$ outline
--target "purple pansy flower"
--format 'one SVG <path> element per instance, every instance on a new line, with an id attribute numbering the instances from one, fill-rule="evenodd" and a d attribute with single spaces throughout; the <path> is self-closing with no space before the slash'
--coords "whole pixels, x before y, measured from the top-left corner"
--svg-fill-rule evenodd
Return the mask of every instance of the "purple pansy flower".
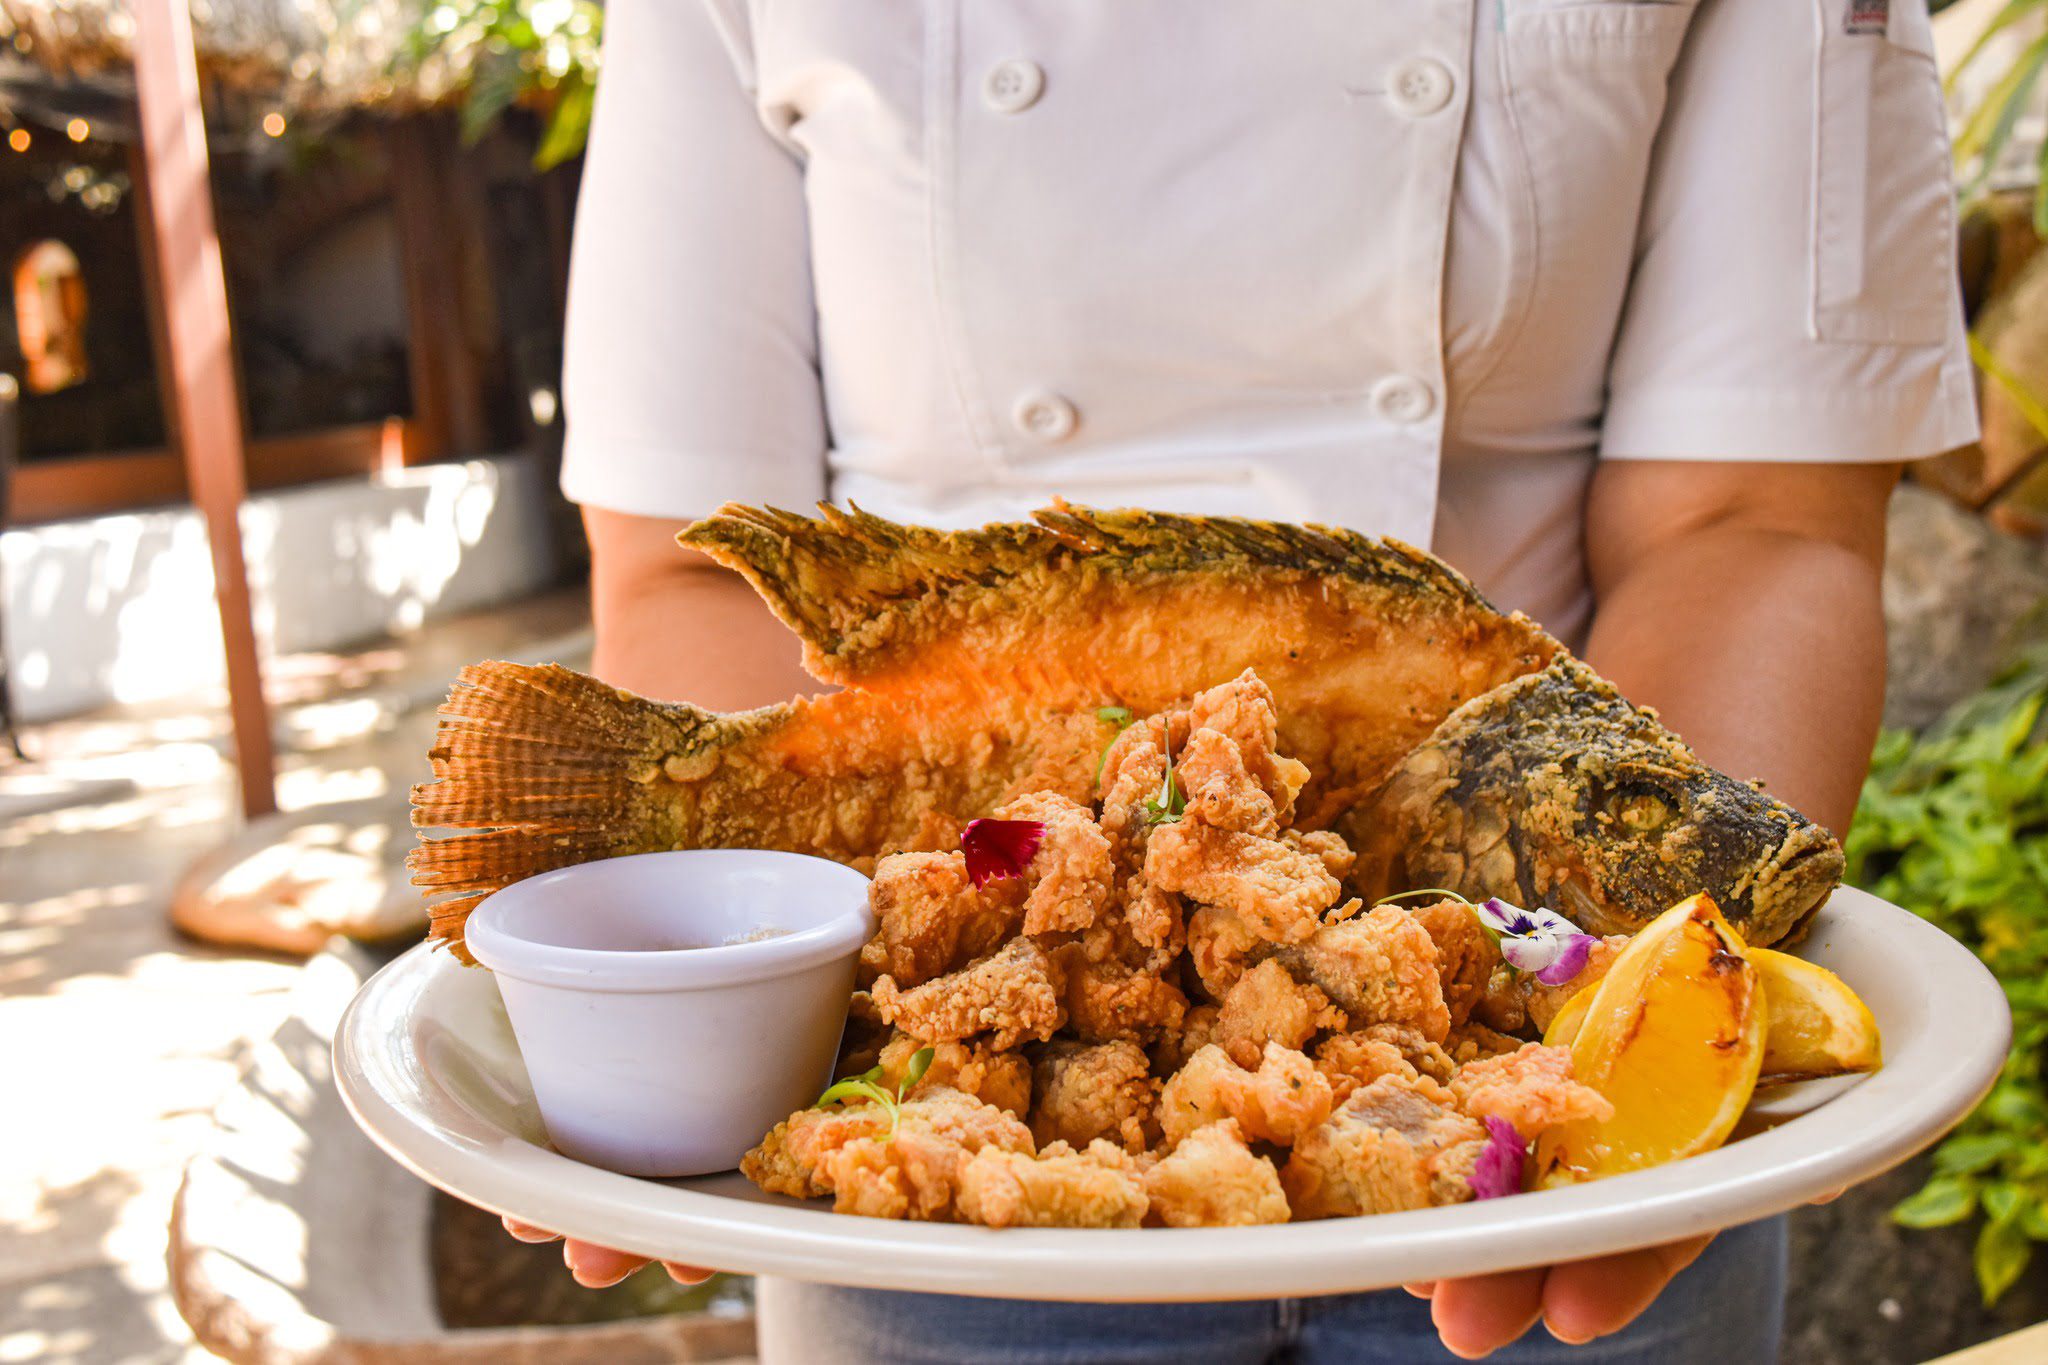
<path id="1" fill-rule="evenodd" d="M 1565 918 L 1545 908 L 1523 909 L 1495 897 L 1473 906 L 1482 923 L 1499 935 L 1502 956 L 1512 968 L 1533 974 L 1544 985 L 1559 985 L 1574 979 L 1585 966 L 1594 940 Z"/>
<path id="2" fill-rule="evenodd" d="M 1523 1186 L 1524 1167 L 1527 1149 L 1525 1143 L 1511 1122 L 1496 1116 L 1487 1116 L 1484 1121 L 1488 1134 L 1487 1144 L 1476 1160 L 1469 1180 L 1475 1199 L 1486 1199 L 1521 1193 Z"/>

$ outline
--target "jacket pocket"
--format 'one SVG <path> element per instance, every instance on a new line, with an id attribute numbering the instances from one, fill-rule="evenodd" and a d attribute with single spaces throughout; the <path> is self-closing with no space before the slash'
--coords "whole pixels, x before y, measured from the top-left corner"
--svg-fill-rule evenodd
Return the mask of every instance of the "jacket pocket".
<path id="1" fill-rule="evenodd" d="M 1944 340 L 1950 323 L 1950 280 L 1955 268 L 1955 223 L 1948 137 L 1925 0 L 1815 0 L 1819 25 L 1813 133 L 1815 183 L 1811 250 L 1812 330 L 1816 339 L 1856 343 L 1929 344 Z"/>

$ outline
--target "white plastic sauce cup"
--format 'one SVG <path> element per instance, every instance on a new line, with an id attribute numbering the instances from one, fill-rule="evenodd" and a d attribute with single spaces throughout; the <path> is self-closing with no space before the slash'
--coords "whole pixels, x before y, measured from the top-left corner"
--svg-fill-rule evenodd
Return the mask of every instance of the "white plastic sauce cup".
<path id="1" fill-rule="evenodd" d="M 728 1170 L 777 1122 L 813 1101 L 829 1082 L 861 948 L 874 932 L 867 877 L 843 865 L 801 854 L 753 850 L 688 850 L 626 856 L 558 869 L 506 887 L 479 903 L 464 926 L 468 948 L 495 976 L 550 1137 L 557 1149 L 577 1160 L 635 1176 L 672 1177 Z"/>

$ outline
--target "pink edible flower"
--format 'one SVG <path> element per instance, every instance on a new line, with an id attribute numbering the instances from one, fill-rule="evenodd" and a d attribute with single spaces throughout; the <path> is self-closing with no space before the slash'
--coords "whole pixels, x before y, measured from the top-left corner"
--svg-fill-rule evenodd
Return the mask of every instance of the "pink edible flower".
<path id="1" fill-rule="evenodd" d="M 979 888 L 991 881 L 1020 876 L 1040 846 L 1044 833 L 1044 825 L 1036 821 L 985 819 L 970 820 L 960 835 L 960 845 L 965 858 L 967 872 L 973 886 Z"/>
<path id="2" fill-rule="evenodd" d="M 1522 1193 L 1524 1168 L 1527 1150 L 1525 1143 L 1511 1122 L 1495 1115 L 1483 1119 L 1489 1135 L 1487 1144 L 1476 1160 L 1468 1181 L 1476 1199 L 1488 1199 Z"/>

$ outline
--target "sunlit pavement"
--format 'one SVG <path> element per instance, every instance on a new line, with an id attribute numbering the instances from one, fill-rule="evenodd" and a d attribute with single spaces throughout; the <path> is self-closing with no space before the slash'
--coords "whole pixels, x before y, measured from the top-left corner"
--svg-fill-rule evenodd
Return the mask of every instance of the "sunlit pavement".
<path id="1" fill-rule="evenodd" d="M 233 772 L 224 754 L 225 717 L 217 696 L 110 711 L 33 728 L 24 738 L 35 761 L 25 767 L 0 758 L 0 1362 L 156 1362 L 212 1359 L 193 1344 L 165 1288 L 166 1226 L 179 1172 L 221 1091 L 233 1080 L 239 1047 L 275 1026 L 298 964 L 293 960 L 210 948 L 176 936 L 163 913 L 171 883 L 190 860 L 235 829 Z M 568 589 L 503 610 L 430 625 L 408 639 L 346 654 L 293 655 L 271 670 L 281 746 L 279 800 L 286 810 L 395 792 L 423 776 L 434 701 L 460 664 L 483 657 L 548 655 L 574 665 L 586 659 L 582 593 Z"/>

